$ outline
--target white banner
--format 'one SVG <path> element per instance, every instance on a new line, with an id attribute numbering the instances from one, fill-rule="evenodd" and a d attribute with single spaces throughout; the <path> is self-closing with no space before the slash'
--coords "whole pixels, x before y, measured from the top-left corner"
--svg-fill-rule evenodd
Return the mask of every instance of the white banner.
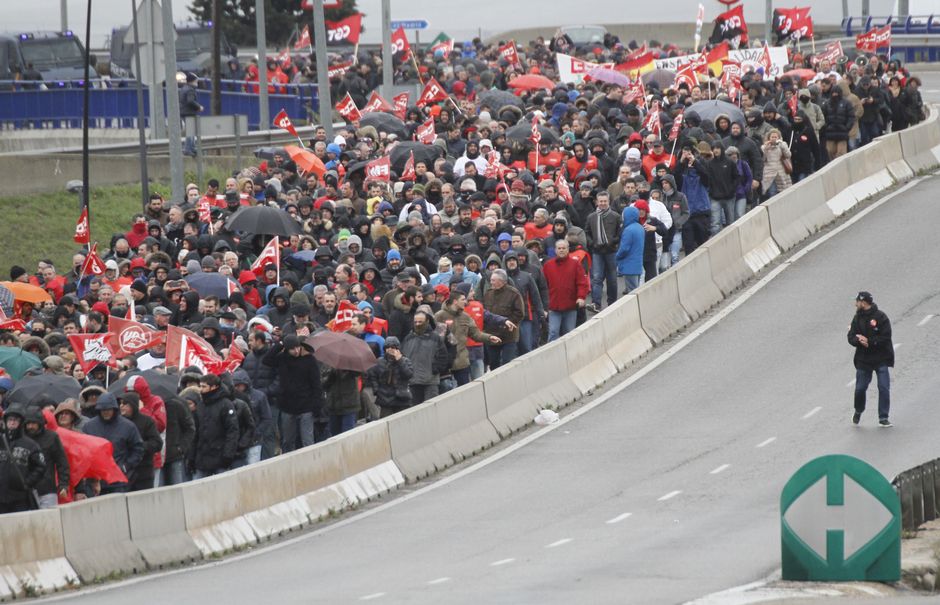
<path id="1" fill-rule="evenodd" d="M 763 47 L 734 50 L 729 51 L 729 59 L 741 63 L 744 72 L 756 70 L 761 64 L 761 59 L 763 55 Z M 771 80 L 783 74 L 786 65 L 788 61 L 787 49 L 783 47 L 770 47 L 769 50 L 772 66 L 769 74 L 765 74 L 765 80 Z M 656 60 L 655 64 L 658 69 L 666 69 L 677 71 L 681 66 L 690 62 L 700 54 L 692 54 L 683 56 Z M 559 67 L 562 62 L 559 58 Z"/>
<path id="2" fill-rule="evenodd" d="M 585 74 L 598 67 L 614 68 L 614 63 L 605 63 L 601 64 L 589 62 L 567 55 L 560 53 L 556 53 L 559 82 L 581 84 Z"/>

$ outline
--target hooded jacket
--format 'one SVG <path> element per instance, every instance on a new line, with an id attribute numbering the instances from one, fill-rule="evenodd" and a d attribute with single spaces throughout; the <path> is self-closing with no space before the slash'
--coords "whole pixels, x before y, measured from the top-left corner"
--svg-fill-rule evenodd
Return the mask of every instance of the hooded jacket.
<path id="1" fill-rule="evenodd" d="M 65 450 L 56 431 L 46 429 L 46 421 L 39 408 L 31 406 L 26 412 L 26 421 L 36 423 L 40 426 L 37 431 L 26 431 L 27 436 L 35 442 L 41 449 L 45 462 L 45 471 L 42 479 L 34 486 L 39 495 L 54 494 L 61 490 L 69 490 L 70 469 Z"/>
<path id="2" fill-rule="evenodd" d="M 379 359 L 376 365 L 369 369 L 366 375 L 367 382 L 372 387 L 377 405 L 383 408 L 400 409 L 409 407 L 412 399 L 408 386 L 414 371 L 413 364 L 408 357 L 402 356 L 400 360 L 393 360 L 387 356 Z M 386 342 L 386 348 L 390 345 L 400 346 L 398 339 L 391 336 Z"/>
<path id="3" fill-rule="evenodd" d="M 634 206 L 629 206 L 622 211 L 622 219 L 624 227 L 621 236 L 620 242 L 616 256 L 618 275 L 641 275 L 643 270 L 643 257 L 645 242 L 645 232 L 639 221 L 639 212 Z"/>
<path id="4" fill-rule="evenodd" d="M 721 151 L 714 155 L 712 159 L 705 161 L 699 160 L 694 163 L 694 168 L 706 177 L 709 195 L 712 200 L 726 200 L 735 198 L 738 183 L 740 176 L 735 162 L 726 157 L 724 153 L 724 145 L 717 141 L 712 143 L 713 151 L 716 147 Z"/>
<path id="5" fill-rule="evenodd" d="M 823 104 L 822 108 L 826 122 L 823 128 L 822 133 L 826 141 L 848 141 L 850 133 L 856 124 L 856 116 L 852 105 L 844 98 L 842 89 L 838 87 L 833 87 L 829 100 Z"/>
<path id="6" fill-rule="evenodd" d="M 144 445 L 138 430 L 131 421 L 121 416 L 117 400 L 113 394 L 105 393 L 99 397 L 95 407 L 99 414 L 84 424 L 84 433 L 106 439 L 112 443 L 112 455 L 115 462 L 128 479 L 132 479 L 133 470 L 139 465 L 144 455 Z M 102 411 L 110 409 L 115 411 L 111 420 L 105 421 L 100 415 Z"/>
<path id="7" fill-rule="evenodd" d="M 748 135 L 745 125 L 741 125 L 741 130 L 737 137 L 730 134 L 722 139 L 725 149 L 732 146 L 739 150 L 739 159 L 747 162 L 750 168 L 754 180 L 761 180 L 763 165 L 763 158 L 760 149 L 760 145 L 756 144 L 753 138 Z"/>
<path id="8" fill-rule="evenodd" d="M 542 269 L 548 286 L 549 310 L 563 312 L 575 310 L 577 306 L 577 299 L 586 300 L 590 290 L 590 283 L 583 266 L 570 254 L 563 259 L 556 257 L 551 258 L 543 264 Z"/>
<path id="9" fill-rule="evenodd" d="M 0 431 L 0 437 L 5 443 L 0 444 L 0 502 L 9 503 L 29 503 L 29 491 L 36 487 L 43 479 L 46 471 L 46 461 L 40 446 L 32 439 L 25 435 L 25 415 L 22 407 L 14 405 L 7 410 L 7 414 L 15 414 L 21 417 L 20 427 L 14 431 Z"/>
<path id="10" fill-rule="evenodd" d="M 420 385 L 438 385 L 441 373 L 449 369 L 450 365 L 444 340 L 436 331 L 436 323 L 433 318 L 429 316 L 428 321 L 419 332 L 416 325 L 403 341 L 401 351 L 404 356 L 409 358 L 413 365 L 413 374 L 409 384 Z"/>
<path id="11" fill-rule="evenodd" d="M 265 356 L 264 363 L 277 369 L 281 390 L 278 396 L 279 410 L 294 415 L 306 413 L 318 414 L 323 406 L 323 395 L 320 382 L 320 371 L 318 363 L 312 354 L 293 357 L 285 348 L 285 344 L 301 344 L 295 336 L 286 336 L 283 341 L 273 346 Z"/>
<path id="12" fill-rule="evenodd" d="M 198 470 L 210 473 L 226 469 L 236 459 L 239 434 L 239 427 L 234 404 L 225 390 L 225 386 L 221 385 L 212 392 L 202 394 L 202 402 L 197 405 L 195 415 L 197 434 L 195 448 L 192 456 L 194 467 Z"/>
<path id="13" fill-rule="evenodd" d="M 136 427 L 143 443 L 143 455 L 140 462 L 133 471 L 134 476 L 132 482 L 136 486 L 145 487 L 153 487 L 154 465 L 154 460 L 159 456 L 164 444 L 163 440 L 153 419 L 141 411 L 141 400 L 136 392 L 130 391 L 121 394 L 121 401 L 129 405 L 131 409 L 131 414 L 128 418 Z"/>

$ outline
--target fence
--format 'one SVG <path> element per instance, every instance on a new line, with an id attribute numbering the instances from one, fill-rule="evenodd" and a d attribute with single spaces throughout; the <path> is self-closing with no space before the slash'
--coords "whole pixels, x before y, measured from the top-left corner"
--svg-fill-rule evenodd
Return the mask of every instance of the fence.
<path id="1" fill-rule="evenodd" d="M 938 508 L 938 499 L 940 499 L 940 459 L 935 459 L 903 472 L 897 475 L 892 482 L 898 492 L 901 501 L 902 519 L 902 529 L 911 531 L 915 530 L 924 523 L 940 517 L 940 508 Z"/>

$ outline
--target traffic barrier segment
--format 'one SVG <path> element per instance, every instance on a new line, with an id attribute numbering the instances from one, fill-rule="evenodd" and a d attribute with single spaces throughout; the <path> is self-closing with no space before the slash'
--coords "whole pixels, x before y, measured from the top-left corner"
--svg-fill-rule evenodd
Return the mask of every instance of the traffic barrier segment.
<path id="1" fill-rule="evenodd" d="M 659 344 L 671 335 L 683 328 L 692 321 L 680 302 L 676 271 L 670 270 L 655 279 L 644 284 L 634 291 L 638 298 L 641 325 L 654 344 Z"/>
<path id="2" fill-rule="evenodd" d="M 290 464 L 277 464 L 277 460 L 273 458 L 238 469 L 233 473 L 237 481 L 238 491 L 237 496 L 242 516 L 251 527 L 258 540 L 266 540 L 299 528 L 307 524 L 309 519 L 306 507 L 296 499 L 293 469 Z"/>
<path id="3" fill-rule="evenodd" d="M 114 494 L 106 496 L 91 498 L 59 507 L 66 557 L 84 584 L 111 577 L 117 573 L 130 573 L 141 572 L 146 569 L 146 563 L 142 555 L 131 539 L 127 502 L 125 494 Z"/>
<path id="4" fill-rule="evenodd" d="M 28 596 L 28 592 L 35 590 L 45 593 L 57 591 L 78 583 L 78 576 L 66 557 L 61 517 L 58 509 L 52 509 L 0 515 L 0 601 Z"/>
<path id="5" fill-rule="evenodd" d="M 483 385 L 478 382 L 471 382 L 466 385 L 386 418 L 393 461 L 409 481 L 414 481 L 450 466 L 488 447 L 500 440 L 500 436 L 487 417 Z"/>
<path id="6" fill-rule="evenodd" d="M 152 569 L 173 565 L 189 563 L 202 558 L 202 554 L 186 530 L 183 491 L 183 485 L 177 485 L 126 494 L 127 512 L 130 531 L 130 539 L 140 552 L 148 567 Z"/>
<path id="7" fill-rule="evenodd" d="M 618 370 L 617 366 L 608 355 L 604 335 L 606 327 L 603 320 L 595 316 L 565 336 L 565 348 L 571 380 L 583 394 L 589 393 L 616 374 Z"/>
<path id="8" fill-rule="evenodd" d="M 810 177 L 790 187 L 761 204 L 768 210 L 772 237 L 782 251 L 789 250 L 810 235 L 816 232 L 823 226 L 834 220 L 835 216 L 827 204 L 822 179 Z"/>
<path id="9" fill-rule="evenodd" d="M 813 177 L 822 181 L 823 194 L 827 205 L 832 212 L 834 216 L 841 216 L 856 206 L 860 201 L 851 187 L 852 181 L 852 175 L 850 169 L 850 164 L 861 161 L 860 150 L 856 150 L 845 156 L 843 160 L 831 162 L 818 171 Z"/>
<path id="10" fill-rule="evenodd" d="M 734 223 L 734 228 L 738 231 L 744 261 L 753 273 L 757 273 L 780 256 L 781 252 L 771 234 L 768 210 L 763 206 L 757 206 Z M 719 286 L 718 281 L 715 277 L 715 265 L 716 259 L 712 255 L 713 278 Z"/>
<path id="11" fill-rule="evenodd" d="M 652 349 L 653 344 L 641 325 L 638 300 L 633 293 L 622 297 L 601 311 L 595 318 L 601 322 L 603 326 L 604 342 L 607 353 L 619 372 L 632 364 Z"/>
<path id="12" fill-rule="evenodd" d="M 207 557 L 232 551 L 257 542 L 258 538 L 248 520 L 243 516 L 241 504 L 238 500 L 240 493 L 237 471 L 220 474 L 184 484 L 182 489 L 187 531 L 203 555 Z"/>
<path id="13" fill-rule="evenodd" d="M 680 303 L 692 321 L 700 317 L 724 298 L 722 292 L 712 280 L 709 250 L 700 248 L 684 258 L 670 273 L 674 272 L 677 283 Z"/>
<path id="14" fill-rule="evenodd" d="M 726 297 L 754 276 L 754 272 L 746 261 L 741 240 L 741 231 L 740 224 L 736 222 L 729 227 L 724 229 L 714 236 L 708 239 L 699 249 L 705 250 L 709 256 L 711 275 L 713 282 Z"/>
<path id="15" fill-rule="evenodd" d="M 938 119 L 940 114 L 937 110 L 937 106 L 930 106 L 930 113 L 924 122 L 899 132 L 903 156 L 905 160 L 915 174 L 935 169 L 940 163 L 940 123 Z"/>

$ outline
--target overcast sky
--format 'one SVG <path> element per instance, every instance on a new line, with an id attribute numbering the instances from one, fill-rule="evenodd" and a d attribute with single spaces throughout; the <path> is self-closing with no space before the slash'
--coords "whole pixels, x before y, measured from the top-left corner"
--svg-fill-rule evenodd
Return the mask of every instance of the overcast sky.
<path id="1" fill-rule="evenodd" d="M 542 0 L 483 0 L 459 1 L 437 0 L 392 0 L 392 19 L 427 19 L 431 25 L 427 40 L 443 30 L 459 40 L 477 34 L 479 28 L 485 36 L 511 29 L 576 23 L 570 13 L 572 2 L 553 3 Z M 581 5 L 590 10 L 583 14 L 584 23 L 645 23 L 694 21 L 697 6 L 700 1 L 706 7 L 706 22 L 711 21 L 724 7 L 716 0 L 668 0 L 664 2 L 650 3 L 637 0 L 589 0 Z M 12 32 L 39 30 L 58 30 L 60 26 L 60 0 L 2 0 L 2 23 L 0 29 Z M 97 49 L 103 46 L 112 28 L 130 24 L 132 0 L 93 0 L 92 46 Z M 359 9 L 366 14 L 363 43 L 377 42 L 381 30 L 379 21 L 381 4 L 379 0 L 358 0 Z M 837 23 L 841 18 L 841 2 L 834 0 L 805 0 L 799 4 L 813 6 L 813 17 L 820 23 Z M 67 0 L 69 27 L 83 38 L 87 0 Z M 745 0 L 745 14 L 748 21 L 762 22 L 765 2 L 758 0 Z M 922 11 L 940 14 L 940 0 L 910 0 L 912 14 Z M 190 0 L 172 0 L 174 22 L 188 21 Z M 872 15 L 885 15 L 896 6 L 895 0 L 871 0 Z M 849 0 L 850 13 L 860 14 L 861 0 Z M 783 6 L 793 6 L 796 2 L 784 2 L 779 0 L 774 3 Z M 669 11 L 661 10 L 668 4 Z M 472 9 L 472 18 L 466 18 Z"/>

